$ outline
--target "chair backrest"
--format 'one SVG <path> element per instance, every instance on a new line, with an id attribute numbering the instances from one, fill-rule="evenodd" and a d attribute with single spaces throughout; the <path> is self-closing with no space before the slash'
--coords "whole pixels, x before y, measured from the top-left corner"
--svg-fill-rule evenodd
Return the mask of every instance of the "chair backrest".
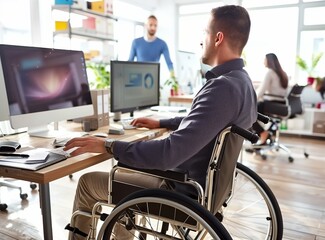
<path id="1" fill-rule="evenodd" d="M 205 194 L 206 204 L 207 209 L 214 214 L 217 212 L 228 197 L 231 192 L 234 175 L 234 173 L 239 155 L 241 151 L 243 143 L 243 137 L 231 132 L 229 127 L 221 132 L 215 142 L 215 144 L 210 160 L 210 162 L 207 174 Z"/>
<path id="2" fill-rule="evenodd" d="M 285 97 L 283 102 L 275 101 L 265 101 L 264 104 L 263 110 L 265 115 L 275 118 L 284 119 L 291 118 L 295 117 L 296 114 L 301 114 L 303 111 L 301 99 L 301 93 L 305 86 L 300 86 L 296 84 L 292 88 L 286 97 Z"/>
<path id="3" fill-rule="evenodd" d="M 290 107 L 290 116 L 288 117 L 293 117 L 297 114 L 301 114 L 303 111 L 303 109 L 301 99 L 301 94 L 305 86 L 300 86 L 296 84 L 297 85 L 294 85 L 288 95 L 287 100 L 288 98 L 288 103 Z"/>

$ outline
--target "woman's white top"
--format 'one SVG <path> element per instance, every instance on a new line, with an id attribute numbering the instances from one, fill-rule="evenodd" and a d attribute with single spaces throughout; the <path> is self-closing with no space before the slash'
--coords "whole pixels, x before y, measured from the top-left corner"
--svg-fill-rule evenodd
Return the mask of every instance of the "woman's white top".
<path id="1" fill-rule="evenodd" d="M 272 100 L 273 99 L 265 96 L 263 95 L 265 94 L 270 94 L 274 95 L 283 96 L 283 97 L 287 95 L 287 89 L 284 89 L 281 85 L 280 79 L 279 77 L 274 70 L 270 69 L 268 69 L 265 75 L 264 80 L 258 88 L 257 91 L 257 95 L 258 101 L 268 100 Z"/>

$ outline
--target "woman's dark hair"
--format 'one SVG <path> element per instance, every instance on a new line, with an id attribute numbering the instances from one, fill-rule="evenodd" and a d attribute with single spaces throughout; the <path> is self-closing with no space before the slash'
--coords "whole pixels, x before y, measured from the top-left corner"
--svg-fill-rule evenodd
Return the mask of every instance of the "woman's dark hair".
<path id="1" fill-rule="evenodd" d="M 271 69 L 274 70 L 279 77 L 280 79 L 281 86 L 285 89 L 288 87 L 288 77 L 286 73 L 283 70 L 276 55 L 273 53 L 268 53 L 270 54 L 266 54 L 266 66 Z"/>

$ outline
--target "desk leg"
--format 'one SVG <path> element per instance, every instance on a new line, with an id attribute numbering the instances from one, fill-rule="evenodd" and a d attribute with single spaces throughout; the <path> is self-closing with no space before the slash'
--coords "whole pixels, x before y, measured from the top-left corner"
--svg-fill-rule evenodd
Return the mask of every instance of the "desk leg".
<path id="1" fill-rule="evenodd" d="M 47 184 L 39 184 L 40 190 L 40 203 L 42 215 L 43 223 L 43 233 L 44 239 L 48 240 L 52 240 L 53 239 L 52 226 L 51 215 L 51 211 L 50 192 L 49 183 L 45 183 Z"/>

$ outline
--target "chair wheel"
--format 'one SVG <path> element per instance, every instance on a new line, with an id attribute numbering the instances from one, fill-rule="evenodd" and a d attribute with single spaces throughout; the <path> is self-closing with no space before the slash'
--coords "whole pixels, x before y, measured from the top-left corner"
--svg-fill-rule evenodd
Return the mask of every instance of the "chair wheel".
<path id="1" fill-rule="evenodd" d="M 70 173 L 69 178 L 72 179 L 73 177 L 72 173 L 71 175 Z"/>
<path id="2" fill-rule="evenodd" d="M 7 204 L 0 204 L 0 211 L 5 211 L 7 208 L 8 207 Z"/>
<path id="3" fill-rule="evenodd" d="M 288 158 L 289 162 L 293 162 L 294 160 L 294 158 L 290 156 Z"/>
<path id="4" fill-rule="evenodd" d="M 37 184 L 34 183 L 30 183 L 30 188 L 33 190 L 37 188 Z"/>
<path id="5" fill-rule="evenodd" d="M 305 152 L 304 155 L 307 159 L 309 156 L 309 154 Z"/>
<path id="6" fill-rule="evenodd" d="M 20 198 L 23 200 L 26 200 L 28 198 L 28 194 L 24 193 L 25 194 L 20 194 Z"/>
<path id="7" fill-rule="evenodd" d="M 261 155 L 261 156 L 263 160 L 266 160 L 267 158 L 268 157 L 264 154 Z"/>

